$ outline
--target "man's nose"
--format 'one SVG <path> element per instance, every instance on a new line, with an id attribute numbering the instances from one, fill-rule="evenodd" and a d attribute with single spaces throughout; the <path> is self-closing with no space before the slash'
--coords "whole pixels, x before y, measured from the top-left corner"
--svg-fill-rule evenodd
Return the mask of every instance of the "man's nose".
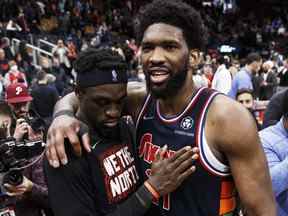
<path id="1" fill-rule="evenodd" d="M 26 111 L 26 106 L 21 106 L 20 109 L 22 111 Z"/>
<path id="2" fill-rule="evenodd" d="M 109 116 L 111 118 L 119 118 L 121 115 L 121 109 L 119 105 L 115 104 L 114 104 L 110 106 L 108 110 L 107 108 L 106 115 Z"/>
<path id="3" fill-rule="evenodd" d="M 155 47 L 155 48 L 152 53 L 150 57 L 150 61 L 152 64 L 156 64 L 163 63 L 165 60 L 164 50 L 160 47 Z"/>

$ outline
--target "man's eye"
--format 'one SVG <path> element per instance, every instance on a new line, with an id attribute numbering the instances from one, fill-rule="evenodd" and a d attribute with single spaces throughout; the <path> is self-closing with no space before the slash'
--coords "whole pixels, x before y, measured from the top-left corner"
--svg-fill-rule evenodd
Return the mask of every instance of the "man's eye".
<path id="1" fill-rule="evenodd" d="M 165 49 L 170 51 L 175 49 L 178 48 L 174 45 L 165 45 Z"/>
<path id="2" fill-rule="evenodd" d="M 144 53 L 147 52 L 151 51 L 152 50 L 152 46 L 144 46 L 143 45 L 142 50 Z"/>
<path id="3" fill-rule="evenodd" d="M 106 100 L 97 100 L 96 103 L 101 106 L 104 106 L 108 104 L 108 101 Z"/>

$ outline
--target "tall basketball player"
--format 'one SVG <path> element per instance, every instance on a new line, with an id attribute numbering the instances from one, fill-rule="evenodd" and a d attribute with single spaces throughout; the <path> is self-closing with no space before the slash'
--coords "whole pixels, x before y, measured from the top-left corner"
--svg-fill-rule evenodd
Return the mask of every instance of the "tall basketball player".
<path id="1" fill-rule="evenodd" d="M 272 216 L 276 215 L 270 179 L 264 154 L 260 144 L 255 123 L 247 110 L 238 103 L 215 91 L 204 88 L 198 89 L 193 85 L 192 72 L 197 66 L 199 58 L 199 52 L 203 47 L 206 35 L 200 15 L 188 5 L 178 0 L 155 0 L 141 11 L 138 18 L 137 35 L 142 48 L 141 61 L 145 72 L 148 92 L 144 94 L 130 92 L 127 101 L 127 110 L 132 116 L 136 123 L 137 144 L 144 174 L 149 176 L 151 163 L 157 150 L 163 146 L 168 145 L 168 157 L 185 145 L 198 146 L 200 150 L 200 158 L 196 163 L 196 171 L 175 192 L 161 198 L 157 204 L 163 215 L 192 215 L 198 216 L 233 215 L 236 207 L 236 190 L 238 193 L 245 212 L 249 215 Z M 49 131 L 49 141 L 48 158 L 57 165 L 59 158 L 64 165 L 67 161 L 62 142 L 64 136 L 70 138 L 76 152 L 80 153 L 79 141 L 75 132 L 79 127 L 78 121 L 69 115 L 57 115 Z M 55 113 L 70 113 L 78 107 L 78 103 L 74 95 L 69 95 L 58 103 L 55 109 Z M 88 137 L 83 136 L 84 147 L 89 151 Z"/>

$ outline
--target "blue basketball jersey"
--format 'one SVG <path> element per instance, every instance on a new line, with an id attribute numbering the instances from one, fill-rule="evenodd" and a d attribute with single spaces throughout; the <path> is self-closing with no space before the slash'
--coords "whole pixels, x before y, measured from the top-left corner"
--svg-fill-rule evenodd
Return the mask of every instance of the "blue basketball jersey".
<path id="1" fill-rule="evenodd" d="M 150 95 L 148 95 L 140 113 L 138 117 L 136 125 L 138 150 L 142 167 L 147 177 L 149 174 L 152 162 L 158 149 L 166 145 L 168 146 L 168 153 L 164 156 L 169 157 L 184 146 L 190 145 L 193 147 L 198 146 L 200 151 L 200 158 L 195 162 L 196 170 L 191 176 L 187 178 L 177 190 L 163 197 L 159 201 L 155 201 L 154 204 L 159 206 L 162 215 L 201 216 L 217 216 L 222 215 L 228 216 L 232 215 L 236 207 L 235 194 L 235 189 L 230 172 L 229 167 L 218 160 L 214 155 L 206 141 L 204 128 L 207 112 L 212 101 L 219 93 L 213 90 L 206 88 L 200 88 L 196 93 L 184 110 L 176 116 L 168 119 L 161 115 L 158 101 Z"/>

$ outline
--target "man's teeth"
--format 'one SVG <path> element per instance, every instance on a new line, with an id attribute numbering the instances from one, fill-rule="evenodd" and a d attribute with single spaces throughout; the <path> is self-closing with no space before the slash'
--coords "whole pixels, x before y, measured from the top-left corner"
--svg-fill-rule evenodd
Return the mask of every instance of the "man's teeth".
<path id="1" fill-rule="evenodd" d="M 151 74 L 154 75 L 165 75 L 169 73 L 164 72 L 155 72 Z"/>

